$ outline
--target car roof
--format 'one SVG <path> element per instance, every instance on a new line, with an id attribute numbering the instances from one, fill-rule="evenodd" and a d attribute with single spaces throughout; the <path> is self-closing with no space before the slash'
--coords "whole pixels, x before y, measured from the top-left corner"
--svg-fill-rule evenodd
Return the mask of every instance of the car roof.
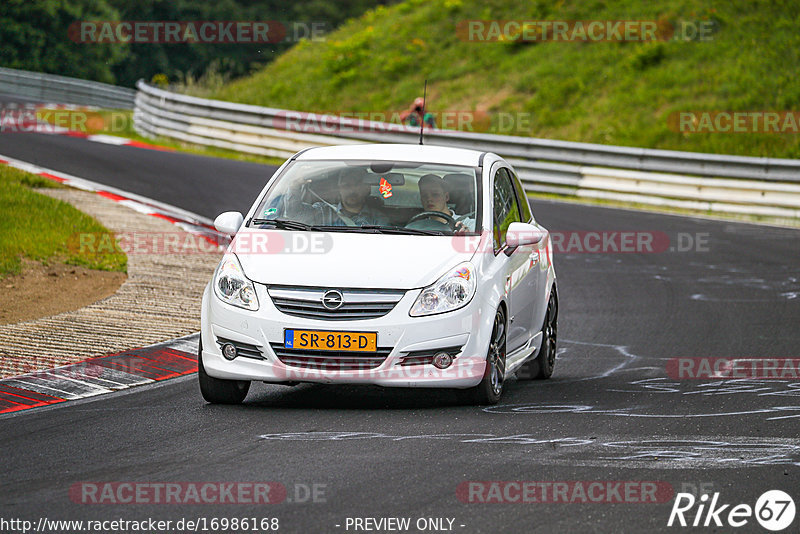
<path id="1" fill-rule="evenodd" d="M 475 167 L 479 166 L 484 152 L 474 150 L 430 145 L 402 144 L 361 144 L 357 145 L 342 145 L 314 148 L 303 151 L 296 156 L 295 160 L 362 160 L 385 161 L 402 161 L 449 164 Z"/>

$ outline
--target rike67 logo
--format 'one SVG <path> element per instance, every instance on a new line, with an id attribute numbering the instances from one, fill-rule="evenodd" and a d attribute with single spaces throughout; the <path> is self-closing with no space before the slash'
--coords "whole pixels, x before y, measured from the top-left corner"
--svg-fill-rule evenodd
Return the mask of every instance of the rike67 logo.
<path id="1" fill-rule="evenodd" d="M 735 528 L 747 525 L 753 517 L 764 528 L 771 531 L 780 531 L 789 527 L 794 520 L 796 511 L 795 504 L 791 496 L 781 490 L 771 490 L 762 494 L 757 500 L 753 508 L 748 504 L 724 504 L 720 502 L 720 492 L 715 492 L 709 502 L 709 494 L 703 494 L 697 500 L 692 493 L 677 493 L 668 521 L 666 526 L 719 527 L 726 525 Z"/>

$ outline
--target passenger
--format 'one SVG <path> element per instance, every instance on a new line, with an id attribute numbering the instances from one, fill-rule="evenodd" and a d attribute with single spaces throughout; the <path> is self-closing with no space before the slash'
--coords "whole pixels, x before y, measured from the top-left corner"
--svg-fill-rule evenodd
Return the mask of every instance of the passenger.
<path id="1" fill-rule="evenodd" d="M 426 174 L 420 178 L 418 184 L 423 210 L 427 212 L 440 212 L 449 215 L 456 221 L 455 230 L 456 233 L 468 232 L 474 231 L 475 225 L 475 219 L 464 215 L 459 215 L 452 211 L 447 205 L 449 201 L 449 189 L 446 182 L 440 177 L 434 174 Z M 447 224 L 447 220 L 441 217 L 432 216 L 431 219 L 439 221 Z"/>
<path id="2" fill-rule="evenodd" d="M 369 203 L 370 198 L 371 186 L 366 180 L 368 176 L 366 169 L 358 167 L 343 170 L 339 177 L 338 182 L 340 201 L 337 206 L 321 200 L 311 204 L 301 201 L 299 191 L 295 190 L 285 199 L 285 217 L 314 225 L 327 226 L 347 226 L 388 225 L 388 218 Z M 298 189 L 303 184 L 299 183 L 293 189 Z"/>
<path id="3" fill-rule="evenodd" d="M 475 212 L 475 177 L 467 174 L 455 173 L 451 174 L 446 174 L 443 179 L 447 186 L 450 198 L 449 202 L 452 206 L 453 211 L 460 215 L 465 215 L 474 216 Z"/>

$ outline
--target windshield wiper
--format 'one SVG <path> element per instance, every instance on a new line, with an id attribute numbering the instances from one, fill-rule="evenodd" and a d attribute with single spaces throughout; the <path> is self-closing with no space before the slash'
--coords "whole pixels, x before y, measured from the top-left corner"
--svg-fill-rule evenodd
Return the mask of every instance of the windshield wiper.
<path id="1" fill-rule="evenodd" d="M 441 231 L 419 229 L 394 226 L 368 225 L 362 225 L 364 226 L 348 227 L 348 229 L 357 228 L 389 234 L 408 235 L 435 235 L 439 236 L 444 235 Z"/>
<path id="2" fill-rule="evenodd" d="M 271 219 L 255 218 L 250 221 L 251 225 L 271 225 L 277 228 L 287 230 L 310 231 L 325 231 L 344 232 L 367 233 L 379 233 L 403 235 L 433 235 L 437 236 L 446 235 L 439 231 L 392 226 L 371 225 L 355 226 L 336 226 L 332 225 L 322 226 L 311 225 L 297 221 L 281 219 Z"/>
<path id="3" fill-rule="evenodd" d="M 321 226 L 315 227 L 315 229 L 324 231 L 339 232 L 345 233 L 349 232 L 360 233 L 378 233 L 378 227 L 370 226 L 349 226 L 329 225 Z"/>
<path id="4" fill-rule="evenodd" d="M 279 229 L 288 230 L 294 230 L 303 231 L 316 230 L 319 228 L 302 222 L 282 219 L 273 219 L 253 218 L 250 222 L 257 225 L 272 225 Z"/>

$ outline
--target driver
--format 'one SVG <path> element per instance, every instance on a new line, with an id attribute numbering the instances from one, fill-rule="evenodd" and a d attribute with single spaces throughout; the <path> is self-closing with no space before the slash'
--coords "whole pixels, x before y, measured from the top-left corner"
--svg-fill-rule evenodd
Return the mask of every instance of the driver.
<path id="1" fill-rule="evenodd" d="M 368 203 L 372 186 L 366 181 L 368 174 L 365 168 L 355 167 L 343 170 L 338 179 L 338 186 L 340 198 L 340 202 L 335 206 L 323 200 L 309 204 L 300 200 L 299 192 L 293 191 L 286 200 L 286 216 L 305 221 L 312 225 L 333 226 L 347 226 L 388 225 L 388 218 Z"/>
<path id="2" fill-rule="evenodd" d="M 458 233 L 462 232 L 473 231 L 475 226 L 475 219 L 462 215 L 456 215 L 447 205 L 450 199 L 448 186 L 444 179 L 434 174 L 426 174 L 420 178 L 418 184 L 422 205 L 425 212 L 439 212 L 449 215 L 456 221 L 455 230 Z M 447 224 L 446 219 L 442 217 L 431 216 L 431 219 Z"/>

